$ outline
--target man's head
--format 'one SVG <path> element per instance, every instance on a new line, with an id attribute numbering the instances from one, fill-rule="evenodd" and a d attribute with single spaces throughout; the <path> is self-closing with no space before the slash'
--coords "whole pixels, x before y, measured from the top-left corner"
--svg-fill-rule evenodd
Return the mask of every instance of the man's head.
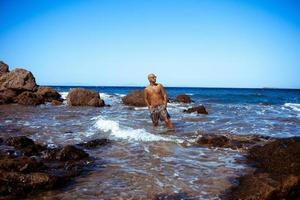
<path id="1" fill-rule="evenodd" d="M 155 74 L 152 73 L 148 75 L 148 79 L 150 83 L 155 83 L 156 82 L 156 78 Z"/>

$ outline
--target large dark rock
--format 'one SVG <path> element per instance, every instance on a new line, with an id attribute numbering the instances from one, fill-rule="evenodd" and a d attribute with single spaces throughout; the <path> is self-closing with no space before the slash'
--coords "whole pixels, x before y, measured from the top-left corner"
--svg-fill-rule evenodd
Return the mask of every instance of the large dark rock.
<path id="1" fill-rule="evenodd" d="M 259 145 L 255 146 L 250 149 L 247 157 L 252 164 L 254 163 L 257 169 L 254 172 L 239 178 L 239 185 L 230 189 L 232 190 L 226 195 L 225 199 L 267 200 L 276 199 L 300 199 L 300 137 L 293 137 L 295 138 L 277 139 L 272 141 L 264 145 Z"/>
<path id="2" fill-rule="evenodd" d="M 25 156 L 20 156 L 22 157 L 12 158 L 2 158 L 0 161 L 0 170 L 11 171 L 27 173 L 30 172 L 39 171 L 44 169 L 47 167 L 41 162 L 36 160 L 36 159 Z"/>
<path id="3" fill-rule="evenodd" d="M 128 94 L 122 98 L 122 102 L 126 105 L 138 107 L 146 107 L 146 104 L 144 100 L 144 91 L 142 90 L 137 90 L 133 91 Z"/>
<path id="4" fill-rule="evenodd" d="M 183 94 L 176 96 L 176 100 L 177 102 L 186 103 L 191 103 L 192 101 L 189 95 Z"/>
<path id="5" fill-rule="evenodd" d="M 18 68 L 16 69 L 15 69 L 10 72 L 3 74 L 0 78 L 0 90 L 9 89 L 21 91 L 34 91 L 37 89 L 37 85 L 35 81 L 35 79 L 31 72 L 28 71 L 24 69 Z"/>
<path id="6" fill-rule="evenodd" d="M 63 101 L 60 94 L 54 89 L 50 87 L 39 87 L 36 93 L 38 95 L 42 96 L 45 102 L 52 102 L 54 100 L 62 102 Z"/>
<path id="7" fill-rule="evenodd" d="M 23 105 L 33 105 L 31 106 L 39 105 L 44 103 L 44 101 L 43 97 L 32 92 L 26 91 L 17 96 L 16 101 L 18 104 Z"/>
<path id="8" fill-rule="evenodd" d="M 0 61 L 0 76 L 2 76 L 4 74 L 9 72 L 9 66 L 2 61 Z"/>
<path id="9" fill-rule="evenodd" d="M 104 101 L 100 98 L 100 96 L 98 92 L 88 90 L 80 88 L 76 88 L 70 90 L 67 97 L 67 102 L 69 106 L 90 106 L 101 107 L 105 105 Z"/>
<path id="10" fill-rule="evenodd" d="M 199 114 L 208 114 L 208 113 L 203 105 L 199 105 L 201 106 L 197 106 L 195 107 L 189 108 L 183 111 L 188 113 L 197 112 Z"/>

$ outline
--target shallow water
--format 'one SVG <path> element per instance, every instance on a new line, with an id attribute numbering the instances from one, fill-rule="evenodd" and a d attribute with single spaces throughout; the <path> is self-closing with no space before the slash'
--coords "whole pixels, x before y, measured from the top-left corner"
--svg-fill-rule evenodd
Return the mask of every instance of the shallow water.
<path id="1" fill-rule="evenodd" d="M 109 89 L 104 93 L 99 94 L 111 107 L 96 108 L 88 107 L 76 107 L 43 105 L 35 107 L 28 107 L 16 105 L 0 105 L 0 137 L 28 134 L 33 140 L 53 146 L 73 144 L 98 138 L 109 138 L 113 144 L 87 151 L 95 160 L 95 165 L 81 176 L 76 178 L 72 184 L 62 189 L 40 193 L 36 196 L 30 196 L 28 199 L 152 199 L 158 196 L 171 195 L 185 199 L 218 199 L 220 194 L 234 183 L 234 178 L 246 172 L 249 168 L 237 160 L 243 160 L 242 153 L 228 149 L 215 149 L 201 148 L 194 145 L 195 140 L 199 133 L 259 134 L 280 137 L 287 137 L 300 134 L 300 126 L 299 97 L 297 92 L 292 91 L 292 95 L 281 97 L 290 102 L 269 102 L 265 99 L 270 97 L 264 94 L 258 95 L 254 92 L 254 96 L 264 96 L 262 103 L 247 93 L 243 95 L 250 99 L 248 103 L 245 99 L 239 103 L 229 99 L 224 101 L 214 102 L 219 93 L 214 96 L 207 95 L 205 100 L 201 92 L 190 91 L 195 104 L 204 103 L 210 115 L 187 114 L 181 111 L 191 105 L 173 103 L 169 104 L 168 109 L 176 128 L 176 132 L 167 132 L 163 125 L 153 129 L 147 109 L 143 108 L 131 108 L 121 103 L 121 98 L 129 89 Z M 65 88 L 59 91 L 66 97 Z M 176 95 L 175 91 L 166 91 L 172 95 Z M 177 89 L 177 94 L 183 93 Z"/>

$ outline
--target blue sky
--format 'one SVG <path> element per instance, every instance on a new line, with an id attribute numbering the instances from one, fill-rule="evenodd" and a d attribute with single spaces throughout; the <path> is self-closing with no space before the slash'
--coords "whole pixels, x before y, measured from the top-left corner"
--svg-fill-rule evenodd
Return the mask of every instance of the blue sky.
<path id="1" fill-rule="evenodd" d="M 220 87 L 259 87 L 300 88 L 300 2 L 288 0 L 276 1 L 255 0 L 251 1 L 227 0 L 144 0 L 93 0 L 72 1 L 38 0 L 0 0 L 0 45 L 0 59 L 9 64 L 10 68 L 23 67 L 31 71 L 35 76 L 38 84 L 45 85 L 142 86 L 148 85 L 147 74 L 151 72 L 156 74 L 159 82 L 167 86 Z"/>

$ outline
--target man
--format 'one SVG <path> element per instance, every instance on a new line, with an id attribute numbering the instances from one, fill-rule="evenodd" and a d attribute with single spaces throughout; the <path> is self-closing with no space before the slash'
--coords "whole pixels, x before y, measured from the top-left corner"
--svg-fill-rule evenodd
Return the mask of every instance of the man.
<path id="1" fill-rule="evenodd" d="M 158 125 L 159 120 L 164 121 L 168 129 L 172 129 L 173 131 L 173 125 L 170 119 L 170 117 L 168 113 L 166 108 L 167 106 L 167 95 L 162 84 L 156 83 L 156 77 L 154 74 L 150 74 L 149 73 L 148 78 L 150 85 L 145 88 L 144 93 L 144 101 L 145 101 L 149 111 L 154 126 Z"/>

